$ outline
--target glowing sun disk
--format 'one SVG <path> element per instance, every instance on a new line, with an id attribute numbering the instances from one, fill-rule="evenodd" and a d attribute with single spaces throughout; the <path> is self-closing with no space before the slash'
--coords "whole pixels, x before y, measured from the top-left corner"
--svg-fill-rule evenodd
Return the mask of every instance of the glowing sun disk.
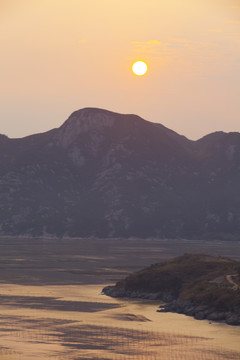
<path id="1" fill-rule="evenodd" d="M 144 61 L 137 61 L 135 62 L 134 62 L 132 66 L 132 70 L 135 75 L 141 76 L 145 74 L 146 74 L 147 70 L 148 70 L 148 66 L 147 65 Z"/>

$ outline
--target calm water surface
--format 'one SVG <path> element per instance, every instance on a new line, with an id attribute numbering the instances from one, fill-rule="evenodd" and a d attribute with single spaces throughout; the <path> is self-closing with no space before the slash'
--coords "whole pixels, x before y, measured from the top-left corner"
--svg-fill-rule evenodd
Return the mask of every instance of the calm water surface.
<path id="1" fill-rule="evenodd" d="M 240 261 L 240 242 L 164 240 L 149 239 L 145 240 L 133 239 L 125 240 L 66 239 L 62 240 L 40 239 L 0 239 L 0 359 L 9 360 L 38 360 L 49 359 L 64 360 L 93 359 L 143 360 L 148 359 L 175 360 L 190 360 L 240 359 L 240 328 L 206 321 L 198 321 L 184 315 L 157 313 L 158 302 L 121 300 L 109 298 L 100 293 L 103 286 L 114 283 L 131 272 L 154 263 L 185 253 L 204 253 L 227 256 Z"/>

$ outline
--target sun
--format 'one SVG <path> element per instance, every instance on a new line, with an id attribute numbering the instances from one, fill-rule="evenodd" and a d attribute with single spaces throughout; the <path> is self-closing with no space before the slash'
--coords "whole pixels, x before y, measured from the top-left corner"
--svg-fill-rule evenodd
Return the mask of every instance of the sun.
<path id="1" fill-rule="evenodd" d="M 147 66 L 146 62 L 140 60 L 135 62 L 134 62 L 132 66 L 132 70 L 135 75 L 141 76 L 145 74 L 146 74 L 147 70 L 148 70 L 148 66 Z"/>

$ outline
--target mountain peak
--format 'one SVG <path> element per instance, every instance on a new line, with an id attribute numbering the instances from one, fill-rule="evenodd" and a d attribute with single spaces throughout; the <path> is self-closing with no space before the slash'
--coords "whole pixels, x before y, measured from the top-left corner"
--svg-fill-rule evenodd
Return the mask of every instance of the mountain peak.
<path id="1" fill-rule="evenodd" d="M 57 140 L 63 147 L 67 147 L 76 140 L 79 135 L 91 131 L 96 131 L 102 128 L 109 127 L 113 126 L 114 122 L 114 118 L 113 113 L 108 111 L 95 108 L 85 108 L 73 112 L 70 116 L 59 129 L 57 136 Z"/>
<path id="2" fill-rule="evenodd" d="M 73 113 L 61 127 L 44 133 L 13 140 L 0 137 L 1 188 L 0 193 L 0 234 L 64 234 L 68 236 L 127 237 L 133 236 L 148 237 L 209 237 L 232 236 L 237 238 L 240 231 L 240 203 L 238 199 L 240 178 L 240 134 L 216 134 L 196 142 L 188 140 L 162 125 L 149 122 L 136 115 L 125 115 L 95 108 L 84 108 Z"/>
<path id="3" fill-rule="evenodd" d="M 131 126 L 134 128 L 140 125 L 140 123 L 151 124 L 147 121 L 136 115 L 130 114 L 122 114 L 103 109 L 98 108 L 94 108 L 88 107 L 76 111 L 72 113 L 69 117 L 58 130 L 55 140 L 64 147 L 66 148 L 76 140 L 80 135 L 88 133 L 96 133 L 100 134 L 104 132 L 107 128 L 110 128 L 117 124 L 121 123 L 121 127 L 129 130 Z"/>

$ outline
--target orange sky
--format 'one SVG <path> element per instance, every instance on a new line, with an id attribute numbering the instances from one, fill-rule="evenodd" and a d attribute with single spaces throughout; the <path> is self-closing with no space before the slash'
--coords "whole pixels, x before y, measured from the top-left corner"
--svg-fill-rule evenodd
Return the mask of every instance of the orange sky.
<path id="1" fill-rule="evenodd" d="M 12 137 L 19 137 L 60 126 L 73 111 L 88 106 L 99 107 L 123 113 L 135 113 L 150 121 L 158 122 L 192 139 L 196 139 L 206 134 L 217 130 L 230 131 L 240 131 L 240 0 L 102 0 L 0 0 L 0 40 L 1 44 L 0 69 L 0 90 L 1 96 L 0 119 L 0 132 Z M 131 66 L 134 61 L 139 59 L 147 60 L 149 67 L 148 74 L 140 78 L 132 74 Z"/>

